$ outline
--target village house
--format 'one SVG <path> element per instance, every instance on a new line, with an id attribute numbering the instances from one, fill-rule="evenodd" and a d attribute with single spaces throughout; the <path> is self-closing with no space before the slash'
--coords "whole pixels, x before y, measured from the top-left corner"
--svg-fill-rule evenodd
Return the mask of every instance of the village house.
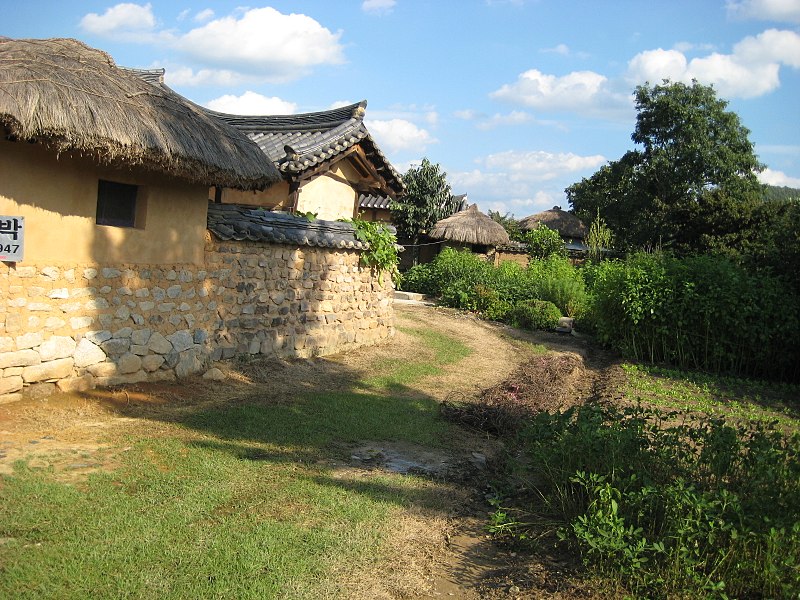
<path id="1" fill-rule="evenodd" d="M 392 283 L 359 263 L 365 244 L 357 240 L 350 224 L 269 212 L 275 207 L 331 218 L 355 215 L 342 198 L 350 193 L 354 208 L 361 192 L 400 193 L 403 186 L 363 126 L 362 103 L 342 110 L 338 133 L 328 135 L 309 129 L 297 135 L 287 160 L 274 160 L 250 133 L 177 95 L 150 72 L 118 68 L 107 54 L 74 40 L 0 40 L 0 243 L 0 401 L 142 381 L 171 380 L 195 373 L 218 376 L 212 363 L 244 353 L 302 357 L 332 353 L 385 339 L 393 334 Z"/>
<path id="2" fill-rule="evenodd" d="M 255 205 L 273 210 L 277 209 L 312 214 L 323 220 L 352 219 L 360 214 L 363 199 L 381 198 L 380 208 L 388 208 L 388 202 L 403 194 L 404 188 L 401 178 L 380 150 L 363 123 L 367 102 L 362 102 L 327 111 L 290 115 L 268 116 L 242 116 L 206 111 L 245 134 L 263 151 L 283 176 L 283 181 L 262 191 L 251 191 L 217 187 L 212 193 L 216 202 Z"/>

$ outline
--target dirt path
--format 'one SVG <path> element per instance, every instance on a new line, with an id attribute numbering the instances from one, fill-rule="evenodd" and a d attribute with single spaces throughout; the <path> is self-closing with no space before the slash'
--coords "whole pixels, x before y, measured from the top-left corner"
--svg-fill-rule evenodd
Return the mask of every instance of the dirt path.
<path id="1" fill-rule="evenodd" d="M 392 360 L 417 358 L 419 343 L 408 331 L 420 327 L 450 335 L 466 344 L 473 352 L 438 375 L 425 378 L 406 393 L 417 393 L 446 402 L 502 401 L 510 395 L 540 409 L 550 409 L 601 395 L 614 388 L 615 377 L 611 359 L 593 350 L 585 340 L 568 336 L 523 333 L 447 309 L 397 304 L 398 333 L 390 343 L 341 355 L 306 361 L 258 361 L 229 364 L 224 382 L 211 382 L 196 378 L 176 384 L 141 384 L 124 389 L 61 395 L 0 405 L 0 473 L 11 473 L 15 461 L 25 458 L 34 466 L 49 467 L 60 480 L 78 480 L 94 470 L 113 469 L 130 436 L 175 435 L 172 425 L 183 414 L 203 406 L 245 401 L 255 393 L 283 399 L 300 390 L 345 388 L 355 380 L 369 377 L 380 365 Z M 486 462 L 501 448 L 488 436 L 466 433 L 462 445 L 469 470 L 448 483 L 453 491 L 448 516 L 410 511 L 398 526 L 394 561 L 385 572 L 366 574 L 364 583 L 353 582 L 359 597 L 416 598 L 563 598 L 586 597 L 563 585 L 562 566 L 557 560 L 536 564 L 494 546 L 483 530 L 487 507 L 483 497 Z M 386 468 L 391 454 L 427 456 L 425 449 L 355 448 L 355 460 L 368 461 L 379 454 Z M 542 355 L 541 345 L 552 352 Z"/>

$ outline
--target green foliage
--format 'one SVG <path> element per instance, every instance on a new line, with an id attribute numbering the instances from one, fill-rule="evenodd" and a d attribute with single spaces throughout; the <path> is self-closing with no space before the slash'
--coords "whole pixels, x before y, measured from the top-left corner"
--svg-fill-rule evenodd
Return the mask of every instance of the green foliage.
<path id="1" fill-rule="evenodd" d="M 498 211 L 489 210 L 488 215 L 491 219 L 503 226 L 512 241 L 524 242 L 524 233 L 521 229 L 518 221 L 513 214 L 508 213 L 502 214 Z"/>
<path id="2" fill-rule="evenodd" d="M 796 202 L 800 201 L 800 189 L 783 186 L 764 185 L 764 199 L 768 201 L 779 201 L 781 202 L 792 201 Z"/>
<path id="3" fill-rule="evenodd" d="M 576 214 L 586 222 L 601 212 L 619 241 L 627 248 L 670 248 L 680 252 L 703 251 L 709 247 L 735 244 L 738 233 L 747 226 L 747 216 L 762 199 L 762 189 L 755 176 L 764 167 L 757 160 L 747 129 L 742 126 L 736 113 L 727 110 L 727 102 L 718 99 L 712 86 L 664 82 L 661 86 L 641 85 L 635 89 L 637 123 L 631 139 L 641 147 L 626 153 L 620 160 L 609 163 L 592 176 L 567 188 L 566 193 Z"/>
<path id="4" fill-rule="evenodd" d="M 525 300 L 515 304 L 509 314 L 509 321 L 516 327 L 533 330 L 544 329 L 542 330 L 554 329 L 557 325 L 562 315 L 559 309 L 551 302 L 543 300 Z"/>
<path id="5" fill-rule="evenodd" d="M 434 276 L 432 264 L 419 264 L 412 267 L 405 272 L 400 274 L 397 279 L 397 284 L 398 288 L 408 292 L 419 293 L 427 295 L 435 295 L 439 293 L 438 283 Z"/>
<path id="6" fill-rule="evenodd" d="M 456 308 L 479 312 L 485 319 L 507 321 L 511 320 L 512 308 L 520 302 L 531 300 L 545 300 L 555 305 L 559 313 L 578 318 L 584 314 L 588 298 L 581 273 L 565 258 L 553 257 L 540 261 L 532 261 L 527 269 L 514 262 L 503 262 L 497 268 L 472 253 L 446 247 L 431 264 L 414 267 L 405 273 L 401 281 L 402 289 L 440 297 L 443 304 Z"/>
<path id="7" fill-rule="evenodd" d="M 786 333 L 800 331 L 800 298 L 785 281 L 766 272 L 753 273 L 722 257 L 705 256 L 680 259 L 664 254 L 634 254 L 624 262 L 608 261 L 587 270 L 591 283 L 591 302 L 587 317 L 601 341 L 610 344 L 627 356 L 651 362 L 663 362 L 681 367 L 720 373 L 797 380 L 800 376 L 800 339 Z"/>
<path id="8" fill-rule="evenodd" d="M 549 228 L 545 225 L 541 225 L 533 229 L 526 231 L 521 240 L 528 245 L 528 254 L 534 259 L 541 260 L 554 256 L 559 257 L 566 257 L 566 248 L 564 242 L 557 231 Z"/>
<path id="9" fill-rule="evenodd" d="M 521 540 L 537 539 L 541 523 L 560 525 L 558 538 L 581 556 L 588 568 L 633 597 L 662 598 L 687 597 L 793 597 L 800 593 L 800 474 L 800 433 L 789 434 L 762 424 L 727 425 L 723 420 L 701 417 L 689 423 L 677 423 L 675 414 L 637 407 L 618 409 L 611 406 L 587 405 L 561 412 L 537 414 L 518 438 L 520 461 L 511 472 L 510 488 L 529 492 L 501 502 L 491 525 L 495 532 Z"/>
<path id="10" fill-rule="evenodd" d="M 586 237 L 586 244 L 588 247 L 588 259 L 592 262 L 599 262 L 603 257 L 605 252 L 612 249 L 613 239 L 613 233 L 601 217 L 598 209 L 597 215 L 590 225 L 588 233 Z"/>
<path id="11" fill-rule="evenodd" d="M 295 217 L 303 219 L 310 222 L 315 221 L 318 217 L 318 213 L 309 211 L 305 212 L 297 211 L 293 213 Z"/>
<path id="12" fill-rule="evenodd" d="M 446 174 L 438 164 L 431 163 L 427 158 L 423 158 L 420 166 L 411 166 L 403 176 L 403 181 L 406 187 L 405 195 L 391 204 L 392 221 L 397 230 L 399 236 L 412 241 L 413 265 L 417 262 L 419 235 L 431 229 L 436 222 L 452 213 L 452 196 L 450 187 L 446 179 Z"/>
<path id="13" fill-rule="evenodd" d="M 376 269 L 379 274 L 379 279 L 382 283 L 382 275 L 385 270 L 392 276 L 398 274 L 397 265 L 399 260 L 395 236 L 388 226 L 379 222 L 366 221 L 361 219 L 355 219 L 348 221 L 355 227 L 355 235 L 359 241 L 367 243 L 369 247 L 361 252 L 361 262 L 365 265 Z"/>

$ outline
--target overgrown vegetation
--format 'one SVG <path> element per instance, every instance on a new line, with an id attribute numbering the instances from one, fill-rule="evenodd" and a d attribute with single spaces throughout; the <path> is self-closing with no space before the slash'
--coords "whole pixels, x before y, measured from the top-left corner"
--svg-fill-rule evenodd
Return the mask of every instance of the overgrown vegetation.
<path id="1" fill-rule="evenodd" d="M 654 598 L 793 598 L 800 592 L 800 422 L 797 410 L 798 386 L 776 385 L 626 365 L 630 378 L 621 404 L 584 404 L 561 411 L 528 413 L 524 426 L 511 429 L 508 469 L 498 483 L 490 529 L 495 535 L 536 551 L 558 546 L 578 557 L 613 597 Z M 525 381 L 514 394 L 526 394 Z M 486 421 L 485 409 L 478 413 Z"/>
<path id="2" fill-rule="evenodd" d="M 355 219 L 348 221 L 354 226 L 356 238 L 360 241 L 366 243 L 370 246 L 361 252 L 361 263 L 376 270 L 379 275 L 379 280 L 382 284 L 383 272 L 387 272 L 393 277 L 397 275 L 398 271 L 397 267 L 399 258 L 398 254 L 396 237 L 386 224 L 378 222 L 367 221 L 362 219 Z"/>
<path id="3" fill-rule="evenodd" d="M 784 280 L 769 273 L 749 270 L 723 257 L 699 256 L 680 259 L 661 253 L 632 255 L 625 261 L 609 261 L 584 269 L 593 297 L 583 323 L 592 327 L 599 339 L 621 351 L 625 356 L 654 363 L 665 363 L 688 369 L 698 369 L 714 373 L 796 380 L 800 377 L 800 342 L 796 334 L 800 329 L 800 299 Z"/>
<path id="4" fill-rule="evenodd" d="M 532 261 L 527 268 L 512 262 L 505 262 L 496 267 L 469 252 L 445 248 L 432 263 L 414 266 L 401 277 L 400 284 L 403 289 L 440 297 L 443 304 L 453 307 L 478 312 L 487 319 L 511 322 L 524 308 L 516 309 L 518 304 L 536 300 L 549 302 L 556 306 L 561 315 L 579 316 L 586 306 L 587 298 L 584 282 L 578 270 L 565 258 L 556 256 L 540 261 Z"/>

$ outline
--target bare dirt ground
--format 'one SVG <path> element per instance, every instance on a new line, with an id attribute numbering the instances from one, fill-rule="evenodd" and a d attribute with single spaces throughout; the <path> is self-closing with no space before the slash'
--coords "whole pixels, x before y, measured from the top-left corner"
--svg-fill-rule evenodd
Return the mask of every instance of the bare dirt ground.
<path id="1" fill-rule="evenodd" d="M 356 378 L 368 378 L 380 364 L 399 359 L 419 360 L 419 345 L 415 337 L 402 329 L 425 327 L 456 337 L 472 349 L 472 353 L 439 375 L 428 377 L 405 392 L 433 397 L 443 403 L 443 412 L 458 410 L 453 402 L 509 405 L 509 399 L 529 410 L 555 410 L 577 402 L 613 396 L 622 375 L 610 357 L 597 351 L 583 338 L 545 333 L 524 333 L 447 309 L 396 304 L 398 334 L 386 344 L 331 357 L 301 361 L 230 362 L 224 382 L 193 378 L 177 384 L 141 384 L 121 389 L 61 395 L 0 405 L 0 473 L 11 473 L 15 461 L 25 458 L 32 466 L 47 467 L 61 480 L 77 480 L 96 470 L 113 469 L 131 436 L 175 435 L 170 422 L 179 422 L 181 414 L 208 406 L 246 401 L 256 391 L 277 401 L 289 401 L 298 389 L 347 389 Z M 457 473 L 438 474 L 436 465 L 455 461 L 427 449 L 385 444 L 376 446 L 369 440 L 352 449 L 353 460 L 347 468 L 366 472 L 382 468 L 402 472 L 420 469 L 447 479 L 450 508 L 444 515 L 411 509 L 397 524 L 389 563 L 374 573 L 346 575 L 359 578 L 349 585 L 354 597 L 375 598 L 591 598 L 594 594 L 574 576 L 570 563 L 558 557 L 532 558 L 495 546 L 484 530 L 488 508 L 484 498 L 487 463 L 502 449 L 493 437 L 478 432 L 484 424 L 475 422 L 473 431 L 466 430 L 456 462 L 467 466 Z M 543 355 L 537 345 L 550 350 Z"/>

